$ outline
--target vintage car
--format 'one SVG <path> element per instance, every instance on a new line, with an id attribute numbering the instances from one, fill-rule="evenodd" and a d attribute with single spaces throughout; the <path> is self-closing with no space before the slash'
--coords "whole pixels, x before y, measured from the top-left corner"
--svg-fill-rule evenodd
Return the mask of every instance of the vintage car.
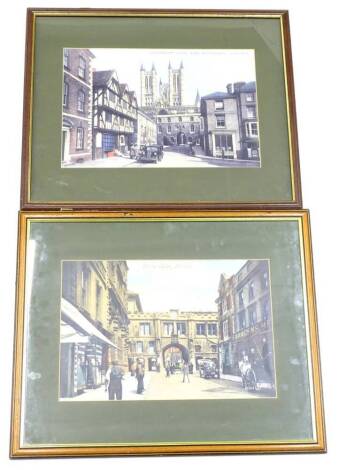
<path id="1" fill-rule="evenodd" d="M 209 359 L 205 359 L 207 360 L 202 360 L 199 365 L 199 369 L 200 377 L 202 377 L 206 379 L 213 378 L 219 378 L 219 376 L 218 369 L 215 362 Z"/>
<path id="2" fill-rule="evenodd" d="M 163 156 L 163 147 L 159 145 L 154 144 L 152 145 L 141 145 L 137 155 L 137 161 L 142 162 L 153 162 L 157 163 L 162 160 Z"/>

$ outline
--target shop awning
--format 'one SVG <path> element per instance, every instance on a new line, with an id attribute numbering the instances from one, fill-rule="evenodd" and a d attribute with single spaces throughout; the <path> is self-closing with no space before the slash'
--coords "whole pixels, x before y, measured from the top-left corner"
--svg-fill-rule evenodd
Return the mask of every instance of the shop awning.
<path id="1" fill-rule="evenodd" d="M 64 321 L 61 321 L 60 336 L 60 342 L 63 343 L 89 343 L 90 341 L 90 337 L 81 333 L 74 328 L 69 324 Z"/>
<path id="2" fill-rule="evenodd" d="M 74 306 L 69 302 L 63 298 L 61 300 L 61 313 L 65 320 L 69 319 L 75 326 L 74 330 L 82 339 L 86 335 L 90 337 L 94 337 L 98 339 L 102 342 L 118 350 L 118 347 L 114 344 L 95 327 L 91 322 L 87 320 L 81 312 Z M 78 327 L 80 331 L 76 331 L 77 327 Z M 84 342 L 83 340 L 80 342 Z"/>

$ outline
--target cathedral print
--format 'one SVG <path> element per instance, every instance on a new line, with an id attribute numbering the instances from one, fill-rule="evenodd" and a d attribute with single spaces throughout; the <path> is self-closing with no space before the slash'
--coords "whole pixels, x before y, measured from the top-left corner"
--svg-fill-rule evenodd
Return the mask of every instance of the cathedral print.
<path id="1" fill-rule="evenodd" d="M 63 51 L 63 95 L 61 167 L 67 168 L 261 168 L 257 94 L 254 50 L 199 50 L 133 49 L 65 49 Z"/>

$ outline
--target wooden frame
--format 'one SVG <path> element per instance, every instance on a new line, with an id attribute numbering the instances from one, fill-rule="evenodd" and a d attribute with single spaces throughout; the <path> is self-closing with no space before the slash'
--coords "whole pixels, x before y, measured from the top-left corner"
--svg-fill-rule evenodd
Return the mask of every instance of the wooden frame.
<path id="1" fill-rule="evenodd" d="M 98 209 L 103 210 L 118 209 L 134 210 L 165 209 L 188 210 L 239 209 L 297 209 L 302 207 L 302 203 L 296 117 L 290 36 L 288 15 L 288 11 L 232 10 L 219 11 L 215 10 L 131 10 L 89 9 L 29 9 L 27 15 L 27 26 L 25 72 L 24 101 L 23 136 L 21 198 L 21 209 L 27 210 L 42 209 L 54 209 L 75 210 Z M 41 16 L 48 17 L 77 16 L 81 17 L 98 16 L 127 17 L 155 17 L 206 18 L 248 17 L 259 18 L 279 18 L 281 23 L 286 98 L 290 160 L 292 200 L 287 202 L 240 202 L 209 202 L 197 201 L 178 203 L 171 202 L 155 203 L 138 201 L 128 202 L 66 202 L 62 203 L 46 202 L 32 202 L 30 196 L 31 173 L 32 109 L 33 71 L 35 20 Z"/>
<path id="2" fill-rule="evenodd" d="M 314 285 L 309 215 L 308 211 L 274 211 L 269 213 L 262 211 L 204 211 L 181 211 L 171 212 L 165 211 L 121 212 L 75 212 L 71 213 L 53 212 L 22 212 L 19 216 L 19 228 L 17 280 L 17 290 L 13 379 L 13 384 L 11 444 L 10 452 L 12 457 L 34 457 L 134 455 L 193 454 L 252 453 L 273 453 L 326 452 L 326 446 L 321 381 L 319 350 Z M 79 220 L 99 221 L 104 219 L 135 221 L 218 221 L 231 219 L 256 221 L 270 219 L 282 221 L 294 220 L 299 223 L 300 247 L 303 256 L 305 297 L 307 301 L 310 349 L 309 353 L 311 364 L 310 371 L 313 381 L 313 395 L 315 440 L 304 442 L 293 441 L 287 442 L 247 443 L 184 444 L 156 445 L 95 445 L 42 447 L 26 446 L 21 446 L 21 432 L 22 385 L 24 343 L 26 246 L 30 221 L 74 221 Z"/>

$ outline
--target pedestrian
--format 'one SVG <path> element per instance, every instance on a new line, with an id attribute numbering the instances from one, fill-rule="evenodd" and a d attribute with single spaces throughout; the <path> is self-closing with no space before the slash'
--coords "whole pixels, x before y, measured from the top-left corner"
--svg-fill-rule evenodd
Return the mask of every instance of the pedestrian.
<path id="1" fill-rule="evenodd" d="M 263 337 L 262 340 L 262 352 L 263 366 L 265 371 L 268 376 L 270 381 L 272 381 L 272 372 L 271 365 L 269 348 L 267 342 L 266 337 Z"/>
<path id="2" fill-rule="evenodd" d="M 187 362 L 184 362 L 182 369 L 183 376 L 183 380 L 182 382 L 184 383 L 187 377 L 188 384 L 190 382 L 189 377 L 189 366 Z"/>
<path id="3" fill-rule="evenodd" d="M 137 365 L 136 368 L 137 389 L 137 394 L 142 394 L 144 390 L 144 374 L 145 376 L 144 366 L 142 362 L 142 361 L 139 360 Z"/>
<path id="4" fill-rule="evenodd" d="M 170 364 L 168 361 L 166 364 L 165 370 L 166 368 L 166 377 L 169 377 L 170 376 L 171 370 Z"/>
<path id="5" fill-rule="evenodd" d="M 111 366 L 108 370 L 106 374 L 105 381 L 105 391 L 108 391 L 108 400 L 122 400 L 122 387 L 123 371 L 118 365 L 118 361 L 113 361 Z"/>

